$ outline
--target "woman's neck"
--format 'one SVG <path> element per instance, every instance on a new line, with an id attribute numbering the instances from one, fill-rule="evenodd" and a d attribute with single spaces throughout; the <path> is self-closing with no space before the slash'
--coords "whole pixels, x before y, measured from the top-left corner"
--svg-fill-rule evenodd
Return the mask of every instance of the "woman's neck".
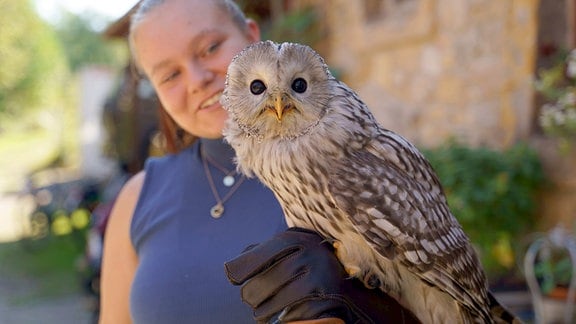
<path id="1" fill-rule="evenodd" d="M 219 139 L 207 139 L 203 138 L 199 139 L 200 143 L 201 154 L 206 154 L 211 160 L 215 161 L 220 165 L 225 168 L 229 169 L 233 169 L 236 167 L 234 163 L 235 152 L 232 147 L 221 138 Z"/>

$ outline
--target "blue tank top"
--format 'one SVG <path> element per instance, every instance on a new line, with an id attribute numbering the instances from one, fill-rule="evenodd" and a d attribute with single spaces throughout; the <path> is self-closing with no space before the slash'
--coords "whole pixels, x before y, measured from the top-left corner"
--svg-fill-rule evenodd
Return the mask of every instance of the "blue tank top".
<path id="1" fill-rule="evenodd" d="M 230 189 L 221 182 L 225 174 L 221 168 L 233 169 L 233 150 L 221 140 L 207 140 L 201 139 L 189 148 L 177 154 L 148 160 L 145 167 L 146 177 L 133 217 L 131 228 L 131 239 L 139 259 L 139 263 L 132 286 L 130 301 L 131 315 L 135 324 L 152 323 L 158 324 L 171 323 L 254 323 L 251 309 L 241 301 L 240 289 L 228 283 L 224 270 L 224 262 L 235 257 L 248 245 L 264 241 L 286 228 L 280 207 L 272 192 L 256 179 L 246 179 L 232 196 L 224 203 L 225 211 L 219 220 L 210 216 L 210 209 L 217 203 L 209 185 L 200 154 L 200 147 L 220 166 L 208 165 L 220 197 L 224 197 Z"/>

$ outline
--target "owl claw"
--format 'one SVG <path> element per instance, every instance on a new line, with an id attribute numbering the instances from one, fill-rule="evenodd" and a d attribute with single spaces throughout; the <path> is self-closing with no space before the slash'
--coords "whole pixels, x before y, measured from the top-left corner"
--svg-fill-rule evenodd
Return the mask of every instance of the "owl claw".
<path id="1" fill-rule="evenodd" d="M 324 243 L 328 243 L 332 244 L 335 249 L 336 247 L 334 245 L 335 242 L 339 242 L 334 239 L 330 238 L 326 238 L 321 242 Z"/>
<path id="2" fill-rule="evenodd" d="M 357 276 L 361 271 L 360 267 L 352 265 L 348 265 L 343 262 L 343 260 L 346 260 L 345 255 L 345 250 L 341 242 L 339 241 L 334 240 L 332 244 L 335 250 L 335 254 L 340 261 L 343 265 L 346 272 L 350 277 L 357 277 Z"/>
<path id="3" fill-rule="evenodd" d="M 381 286 L 381 282 L 377 275 L 371 273 L 367 273 L 365 277 L 364 278 L 364 282 L 366 287 L 372 289 L 378 288 Z"/>
<path id="4" fill-rule="evenodd" d="M 356 267 L 345 267 L 346 274 L 347 272 L 350 277 L 357 277 L 357 275 L 360 271 L 360 268 Z"/>

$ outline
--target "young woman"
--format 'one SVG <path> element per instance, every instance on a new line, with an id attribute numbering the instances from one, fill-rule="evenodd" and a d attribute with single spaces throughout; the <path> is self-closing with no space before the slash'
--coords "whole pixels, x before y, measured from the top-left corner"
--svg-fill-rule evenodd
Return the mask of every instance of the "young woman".
<path id="1" fill-rule="evenodd" d="M 318 318 L 339 317 L 342 321 L 381 322 L 380 313 L 391 322 L 398 322 L 411 316 L 385 296 L 364 288 L 357 280 L 349 280 L 331 251 L 315 233 L 286 229 L 281 210 L 273 194 L 255 179 L 247 179 L 236 173 L 233 161 L 234 152 L 222 139 L 222 131 L 227 114 L 218 101 L 224 88 L 227 67 L 232 58 L 247 45 L 260 39 L 260 30 L 255 22 L 246 18 L 231 0 L 144 0 L 132 18 L 129 40 L 134 58 L 142 72 L 152 82 L 163 108 L 162 125 L 171 155 L 148 160 L 144 171 L 134 177 L 125 185 L 113 209 L 106 234 L 102 278 L 101 323 L 253 323 L 255 319 L 265 322 L 283 315 L 282 320 L 301 320 Z M 230 264 L 228 276 L 232 276 L 245 269 L 255 269 L 241 289 L 231 284 L 225 274 L 224 263 L 235 258 L 250 244 L 261 243 Z M 278 261 L 278 255 L 285 255 L 285 246 L 297 246 L 304 251 Z M 307 269 L 305 275 L 290 269 Z"/>

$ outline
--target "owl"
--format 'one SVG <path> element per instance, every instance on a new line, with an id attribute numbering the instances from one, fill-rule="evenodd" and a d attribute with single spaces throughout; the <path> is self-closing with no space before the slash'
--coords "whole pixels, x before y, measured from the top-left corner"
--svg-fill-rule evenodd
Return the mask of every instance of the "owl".
<path id="1" fill-rule="evenodd" d="M 491 312 L 491 304 L 497 303 L 488 292 L 486 278 L 480 262 L 466 234 L 451 213 L 440 183 L 431 166 L 415 146 L 399 135 L 382 127 L 365 104 L 353 90 L 333 77 L 322 57 L 309 47 L 300 44 L 265 41 L 249 46 L 234 58 L 229 66 L 225 89 L 221 101 L 229 116 L 224 131 L 225 140 L 235 149 L 238 169 L 248 176 L 256 176 L 273 191 L 281 205 L 288 225 L 315 230 L 334 245 L 337 256 L 349 274 L 362 280 L 367 287 L 380 289 L 396 299 L 424 323 L 497 323 Z"/>

